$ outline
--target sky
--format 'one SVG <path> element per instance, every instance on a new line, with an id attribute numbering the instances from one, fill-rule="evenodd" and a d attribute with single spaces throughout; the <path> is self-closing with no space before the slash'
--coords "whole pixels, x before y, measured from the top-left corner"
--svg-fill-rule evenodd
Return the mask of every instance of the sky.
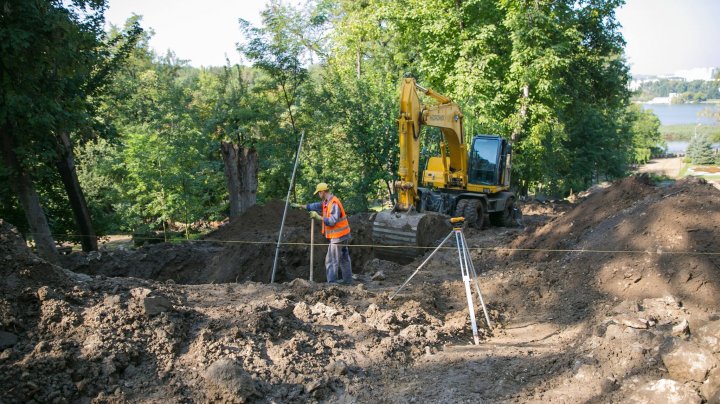
<path id="1" fill-rule="evenodd" d="M 627 0 L 625 5 L 615 12 L 619 22 L 623 25 L 622 32 L 626 41 L 626 55 L 633 74 L 649 74 L 662 75 L 695 68 L 720 67 L 720 48 L 717 43 L 720 38 L 720 0 Z"/>
<path id="2" fill-rule="evenodd" d="M 625 5 L 617 10 L 617 18 L 623 26 L 621 30 L 627 43 L 626 54 L 633 74 L 665 75 L 696 68 L 720 67 L 720 48 L 717 44 L 720 37 L 720 0 L 627 0 Z M 261 24 L 260 11 L 264 8 L 265 0 L 110 0 L 106 18 L 110 23 L 120 26 L 134 13 L 143 16 L 142 27 L 153 29 L 155 33 L 150 43 L 157 53 L 164 54 L 169 48 L 181 59 L 189 60 L 192 66 L 224 66 L 226 57 L 233 63 L 241 62 L 235 44 L 241 40 L 238 19 L 243 18 L 257 26 Z"/>
<path id="3" fill-rule="evenodd" d="M 233 63 L 239 63 L 240 59 L 235 43 L 240 42 L 242 34 L 239 28 L 238 18 L 250 21 L 254 26 L 260 26 L 261 22 L 260 12 L 264 9 L 265 0 L 109 0 L 109 7 L 105 14 L 107 22 L 120 26 L 134 13 L 143 16 L 141 26 L 146 29 L 150 28 L 155 32 L 149 44 L 159 54 L 164 54 L 171 49 L 178 58 L 189 60 L 191 66 L 220 66 L 225 65 L 226 56 Z"/>

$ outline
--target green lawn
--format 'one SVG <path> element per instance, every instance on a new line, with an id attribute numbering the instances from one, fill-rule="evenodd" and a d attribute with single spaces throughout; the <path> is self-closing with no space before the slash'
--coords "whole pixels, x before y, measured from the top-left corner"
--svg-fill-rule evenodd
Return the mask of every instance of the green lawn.
<path id="1" fill-rule="evenodd" d="M 711 141 L 715 142 L 720 141 L 720 126 L 715 126 L 701 125 L 697 127 L 693 124 L 680 124 L 676 125 L 662 125 L 659 130 L 663 138 L 668 141 L 677 140 L 685 140 L 689 141 L 697 130 L 697 134 L 705 134 L 710 136 Z"/>
<path id="2" fill-rule="evenodd" d="M 701 166 L 695 165 L 688 163 L 684 163 L 679 173 L 679 177 L 691 176 L 699 178 L 703 178 L 707 180 L 712 180 L 716 181 L 720 180 L 720 166 L 717 165 L 713 166 Z M 706 168 L 702 170 L 697 170 L 698 167 Z M 695 172 L 696 170 L 702 172 L 702 174 Z"/>

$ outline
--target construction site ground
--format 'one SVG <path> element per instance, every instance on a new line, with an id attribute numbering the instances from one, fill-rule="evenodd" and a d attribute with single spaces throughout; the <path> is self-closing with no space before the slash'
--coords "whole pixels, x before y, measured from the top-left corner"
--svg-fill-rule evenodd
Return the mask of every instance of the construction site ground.
<path id="1" fill-rule="evenodd" d="M 309 220 L 305 211 L 289 210 L 275 284 L 269 284 L 283 204 L 277 201 L 251 208 L 243 217 L 196 241 L 70 254 L 58 266 L 47 263 L 28 250 L 16 229 L 4 221 L 0 228 L 0 402 L 257 402 L 400 403 L 559 402 L 720 403 L 720 190 L 701 180 L 687 179 L 656 184 L 644 175 L 587 189 L 570 201 L 520 202 L 524 226 L 464 230 L 493 328 L 487 326 L 481 307 L 476 307 L 481 342 L 474 346 L 463 282 L 454 245 L 439 251 L 393 300 L 388 299 L 432 250 L 406 265 L 375 259 L 371 238 L 371 213 L 351 216 L 354 284 L 350 286 L 324 284 L 324 247 L 315 246 L 314 282 L 309 281 Z M 315 241 L 323 240 L 316 225 Z"/>

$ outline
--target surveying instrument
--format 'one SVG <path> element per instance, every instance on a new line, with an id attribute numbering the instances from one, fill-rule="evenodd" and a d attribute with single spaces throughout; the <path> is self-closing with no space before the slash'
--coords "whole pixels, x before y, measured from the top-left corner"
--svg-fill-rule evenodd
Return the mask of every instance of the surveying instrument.
<path id="1" fill-rule="evenodd" d="M 390 296 L 389 300 L 392 300 L 410 281 L 420 270 L 443 246 L 453 235 L 455 236 L 461 273 L 464 284 L 474 340 L 475 345 L 479 345 L 479 339 L 474 307 L 471 288 L 471 276 L 474 285 L 489 328 L 492 328 L 491 323 L 480 289 L 477 274 L 473 263 L 470 254 L 465 237 L 462 230 L 465 221 L 464 217 L 455 217 L 450 219 L 453 229 L 423 262 L 407 280 Z"/>

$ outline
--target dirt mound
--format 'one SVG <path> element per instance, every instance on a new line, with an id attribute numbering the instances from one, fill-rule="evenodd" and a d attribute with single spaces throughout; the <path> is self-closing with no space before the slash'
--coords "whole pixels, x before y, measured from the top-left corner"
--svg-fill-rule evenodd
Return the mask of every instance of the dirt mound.
<path id="1" fill-rule="evenodd" d="M 74 271 L 92 275 L 126 276 L 187 284 L 220 283 L 253 281 L 258 282 L 270 282 L 277 243 L 277 236 L 284 209 L 284 201 L 271 201 L 266 204 L 253 206 L 238 219 L 205 236 L 202 240 L 171 244 L 164 243 L 145 246 L 135 250 L 119 250 L 85 254 L 77 253 L 63 259 L 63 265 Z M 279 282 L 300 278 L 308 279 L 310 270 L 310 219 L 306 210 L 288 209 L 275 279 Z M 349 217 L 352 232 L 351 253 L 354 274 L 362 272 L 365 262 L 372 257 L 371 240 L 371 225 L 368 220 L 369 214 L 360 214 Z M 324 258 L 327 251 L 326 240 L 320 231 L 321 225 L 316 222 L 314 238 L 314 281 L 325 281 Z"/>
<path id="2" fill-rule="evenodd" d="M 84 277 L 57 271 L 22 248 L 8 226 L 0 227 L 0 258 L 8 269 L 1 269 L 25 283 L 0 298 L 0 389 L 3 402 L 237 401 L 242 402 L 663 402 L 716 402 L 720 396 L 720 320 L 718 283 L 720 268 L 720 192 L 696 180 L 679 181 L 667 187 L 656 187 L 634 178 L 594 189 L 578 203 L 529 204 L 524 216 L 534 224 L 523 228 L 465 229 L 465 233 L 493 327 L 486 326 L 480 307 L 476 307 L 482 343 L 473 346 L 465 293 L 454 245 L 441 249 L 392 301 L 387 298 L 416 270 L 424 256 L 406 266 L 375 260 L 369 261 L 354 287 L 313 283 L 300 278 L 270 285 L 256 282 L 186 285 L 131 278 Z M 227 274 L 270 273 L 254 266 L 270 264 L 274 246 L 225 242 L 244 240 L 247 231 L 263 238 L 264 211 L 259 207 L 250 226 L 225 229 L 225 236 L 195 242 L 81 256 L 82 261 L 95 260 L 107 274 L 135 273 L 178 281 L 178 274 L 197 281 L 228 268 L 227 259 L 249 266 Z M 282 265 L 307 265 L 306 245 L 283 246 Z M 350 222 L 359 239 L 369 234 L 369 218 L 356 215 Z M 308 240 L 308 228 L 291 220 L 287 240 Z M 566 251 L 522 251 L 502 249 L 510 245 Z M 33 268 L 51 271 L 47 280 L 31 274 Z"/>
<path id="3" fill-rule="evenodd" d="M 210 233 L 202 238 L 206 240 L 226 241 L 273 241 L 273 231 L 275 235 L 274 240 L 277 241 L 277 232 L 280 228 L 285 202 L 278 200 L 272 200 L 262 205 L 255 205 L 248 209 L 238 220 L 226 224 L 215 231 Z M 286 227 L 310 227 L 310 220 L 307 211 L 288 207 L 285 223 Z"/>
<path id="4" fill-rule="evenodd" d="M 633 176 L 617 182 L 606 188 L 599 187 L 592 189 L 580 205 L 548 224 L 514 241 L 511 248 L 519 248 L 541 250 L 563 250 L 578 242 L 580 237 L 588 231 L 592 231 L 600 223 L 614 216 L 642 200 L 644 196 L 653 193 L 655 188 L 647 182 L 647 177 Z M 542 257 L 546 252 L 533 254 L 533 260 Z"/>
<path id="5" fill-rule="evenodd" d="M 0 294 L 5 298 L 12 298 L 18 295 L 25 289 L 36 289 L 42 286 L 57 287 L 68 287 L 73 285 L 72 274 L 39 258 L 31 252 L 17 229 L 0 218 Z"/>
<path id="6" fill-rule="evenodd" d="M 685 179 L 666 187 L 656 187 L 647 183 L 643 177 L 631 177 L 615 184 L 611 187 L 593 193 L 573 210 L 542 227 L 518 238 L 512 244 L 512 248 L 531 249 L 536 251 L 520 251 L 509 256 L 515 260 L 531 259 L 565 268 L 582 268 L 586 270 L 580 278 L 600 291 L 622 297 L 639 299 L 670 294 L 697 306 L 720 305 L 720 281 L 717 276 L 719 258 L 715 255 L 720 248 L 720 192 L 701 180 Z"/>
<path id="7" fill-rule="evenodd" d="M 387 294 L 368 291 L 362 284 L 352 288 L 321 285 L 300 279 L 277 286 L 250 282 L 222 285 L 174 285 L 129 278 L 83 277 L 81 282 L 66 281 L 60 271 L 52 282 L 26 283 L 14 296 L 24 304 L 14 304 L 3 298 L 0 305 L 0 384 L 4 402 L 105 402 L 158 400 L 295 402 L 320 401 L 341 395 L 364 396 L 365 381 L 383 374 L 387 363 L 404 366 L 441 349 L 444 344 L 467 340 L 466 312 L 454 297 L 433 299 L 437 305 L 460 307 L 448 314 L 431 305 L 406 298 L 403 302 L 387 302 Z M 51 271 L 53 267 L 27 253 L 27 249 L 14 238 L 15 230 L 5 225 L 0 233 L 4 260 L 16 262 L 15 268 L 21 272 L 42 268 Z M 480 331 L 487 338 L 487 330 Z"/>

